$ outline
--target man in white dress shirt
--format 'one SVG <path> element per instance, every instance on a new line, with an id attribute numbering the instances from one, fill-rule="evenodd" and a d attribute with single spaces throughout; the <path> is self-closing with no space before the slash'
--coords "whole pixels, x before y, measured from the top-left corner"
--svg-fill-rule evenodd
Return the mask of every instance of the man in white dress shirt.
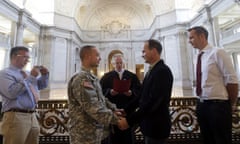
<path id="1" fill-rule="evenodd" d="M 237 100 L 238 92 L 238 79 L 231 60 L 228 54 L 222 49 L 211 46 L 208 42 L 208 32 L 205 28 L 200 26 L 197 26 L 189 29 L 189 41 L 191 45 L 195 48 L 199 50 L 199 53 L 203 53 L 201 57 L 201 65 L 200 78 L 201 82 L 199 86 L 200 90 L 197 95 L 199 99 L 196 110 L 198 120 L 204 144 L 231 144 L 232 124 L 232 117 L 231 112 L 235 109 Z"/>

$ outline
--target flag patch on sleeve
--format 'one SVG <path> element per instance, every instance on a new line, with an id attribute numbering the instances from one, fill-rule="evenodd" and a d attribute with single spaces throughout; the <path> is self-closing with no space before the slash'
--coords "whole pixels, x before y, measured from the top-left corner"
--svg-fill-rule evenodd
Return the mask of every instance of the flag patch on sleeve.
<path id="1" fill-rule="evenodd" d="M 84 87 L 93 89 L 94 88 L 91 82 L 89 81 L 84 80 L 82 83 L 82 84 Z"/>

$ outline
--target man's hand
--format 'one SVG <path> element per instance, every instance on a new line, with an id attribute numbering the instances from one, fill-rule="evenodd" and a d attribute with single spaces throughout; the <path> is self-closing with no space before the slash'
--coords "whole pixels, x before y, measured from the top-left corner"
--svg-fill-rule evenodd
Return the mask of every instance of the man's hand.
<path id="1" fill-rule="evenodd" d="M 129 96 L 133 95 L 132 94 L 132 91 L 130 90 L 126 91 L 128 92 L 124 92 L 124 95 Z"/>
<path id="2" fill-rule="evenodd" d="M 41 75 L 45 75 L 49 73 L 48 69 L 47 68 L 43 66 L 39 66 L 39 68 Z"/>
<path id="3" fill-rule="evenodd" d="M 122 130 L 127 130 L 125 129 L 129 128 L 129 126 L 127 122 L 126 118 L 122 117 L 120 117 L 118 123 L 118 128 Z"/>
<path id="4" fill-rule="evenodd" d="M 118 92 L 113 89 L 111 89 L 110 92 L 111 95 L 114 96 L 120 93 L 118 93 Z"/>
<path id="5" fill-rule="evenodd" d="M 126 116 L 126 114 L 124 110 L 125 109 L 118 109 L 113 112 L 118 116 L 122 117 Z"/>
<path id="6" fill-rule="evenodd" d="M 37 77 L 39 75 L 40 71 L 39 70 L 39 66 L 34 66 L 31 71 L 30 73 L 32 76 Z"/>

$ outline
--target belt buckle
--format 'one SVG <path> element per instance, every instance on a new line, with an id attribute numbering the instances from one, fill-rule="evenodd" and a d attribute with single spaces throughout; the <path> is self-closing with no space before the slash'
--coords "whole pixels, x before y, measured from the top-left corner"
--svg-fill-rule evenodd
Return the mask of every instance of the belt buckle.
<path id="1" fill-rule="evenodd" d="M 198 100 L 202 103 L 205 101 L 203 100 L 205 99 L 201 98 Z"/>
<path id="2" fill-rule="evenodd" d="M 32 113 L 34 111 L 27 109 L 26 112 L 28 113 Z"/>
<path id="3" fill-rule="evenodd" d="M 29 109 L 25 111 L 28 113 L 34 113 L 36 111 L 34 110 L 29 110 Z"/>

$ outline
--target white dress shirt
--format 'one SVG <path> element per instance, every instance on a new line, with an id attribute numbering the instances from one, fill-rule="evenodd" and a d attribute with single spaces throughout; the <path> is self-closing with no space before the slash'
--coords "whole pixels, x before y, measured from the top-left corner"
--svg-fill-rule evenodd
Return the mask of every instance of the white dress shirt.
<path id="1" fill-rule="evenodd" d="M 213 99 L 226 100 L 228 99 L 228 94 L 226 89 L 226 85 L 229 83 L 238 83 L 238 79 L 234 68 L 230 57 L 223 49 L 215 48 L 209 45 L 207 45 L 201 52 L 203 51 L 204 53 L 202 56 L 202 65 L 201 69 L 202 73 L 202 95 L 199 97 L 202 99 L 209 100 Z"/>
<path id="2" fill-rule="evenodd" d="M 124 70 L 125 69 L 120 70 L 122 71 L 117 71 L 117 70 L 115 71 L 119 74 L 119 78 L 121 81 L 122 77 L 123 74 Z"/>

